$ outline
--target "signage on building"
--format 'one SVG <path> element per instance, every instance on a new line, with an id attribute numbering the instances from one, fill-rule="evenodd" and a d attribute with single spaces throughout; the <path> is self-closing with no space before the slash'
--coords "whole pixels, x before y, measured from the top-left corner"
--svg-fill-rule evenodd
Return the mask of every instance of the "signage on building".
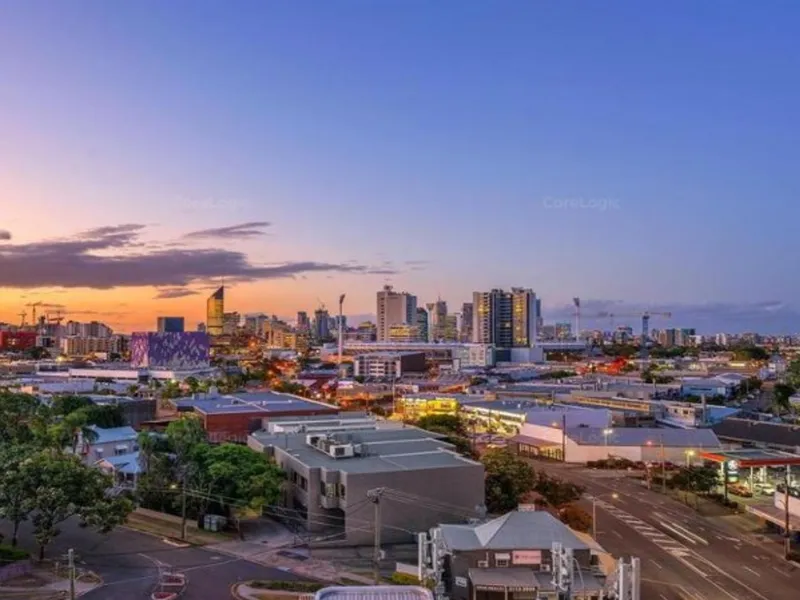
<path id="1" fill-rule="evenodd" d="M 542 563 L 542 552 L 538 550 L 533 551 L 513 551 L 512 558 L 513 564 L 518 565 L 538 565 Z"/>
<path id="2" fill-rule="evenodd" d="M 463 577 L 455 577 L 455 586 L 460 587 L 467 587 L 467 578 Z"/>

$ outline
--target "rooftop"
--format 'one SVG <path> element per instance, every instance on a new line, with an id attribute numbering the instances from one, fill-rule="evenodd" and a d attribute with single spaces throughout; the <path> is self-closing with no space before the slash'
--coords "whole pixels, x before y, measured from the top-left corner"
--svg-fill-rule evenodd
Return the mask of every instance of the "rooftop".
<path id="1" fill-rule="evenodd" d="M 567 527 L 547 511 L 513 511 L 493 520 L 477 525 L 453 525 L 447 524 L 439 526 L 444 540 L 448 548 L 455 551 L 466 551 L 486 549 L 495 550 L 522 550 L 551 549 L 554 542 L 559 542 L 565 547 L 575 550 L 585 550 L 590 548 Z"/>
<path id="2" fill-rule="evenodd" d="M 651 445 L 656 446 L 675 447 L 718 449 L 721 445 L 717 437 L 711 429 L 623 428 L 611 428 L 608 435 L 607 446 L 642 446 Z M 570 429 L 567 433 L 570 439 L 580 445 L 606 445 L 606 436 L 603 428 L 579 427 Z"/>
<path id="3" fill-rule="evenodd" d="M 212 397 L 188 398 L 179 399 L 174 401 L 178 408 L 191 408 L 199 412 L 210 414 L 241 413 L 281 413 L 301 411 L 307 412 L 330 411 L 339 410 L 334 406 L 293 395 L 269 391 L 265 392 L 247 393 Z"/>
<path id="4" fill-rule="evenodd" d="M 416 586 L 380 586 L 353 587 L 330 587 L 324 588 L 316 593 L 315 600 L 434 600 L 431 592 L 425 588 Z"/>
<path id="5" fill-rule="evenodd" d="M 266 448 L 273 447 L 276 454 L 286 453 L 308 467 L 350 473 L 370 473 L 469 466 L 475 466 L 479 464 L 455 453 L 452 446 L 441 439 L 443 436 L 412 427 L 351 431 L 330 434 L 330 437 L 344 444 L 348 443 L 361 444 L 362 454 L 347 458 L 335 458 L 307 444 L 306 434 L 272 434 L 262 431 L 251 434 L 250 440 Z"/>
<path id="6" fill-rule="evenodd" d="M 132 441 L 136 440 L 138 435 L 136 431 L 132 427 L 128 426 L 113 428 L 102 428 L 95 426 L 91 426 L 91 428 L 96 434 L 96 438 L 91 444 L 104 444 L 117 442 Z"/>
<path id="7" fill-rule="evenodd" d="M 106 457 L 97 462 L 104 462 L 112 466 L 114 470 L 120 473 L 137 475 L 142 473 L 142 470 L 139 459 L 139 451 L 131 453 Z"/>
<path id="8" fill-rule="evenodd" d="M 764 422 L 734 418 L 728 418 L 714 425 L 711 429 L 721 438 L 736 441 L 771 444 L 793 448 L 800 448 L 800 427 L 788 424 Z"/>
<path id="9" fill-rule="evenodd" d="M 800 465 L 800 455 L 792 453 L 772 450 L 758 449 L 741 449 L 743 450 L 701 452 L 699 457 L 721 463 L 731 461 L 735 462 L 744 467 Z"/>

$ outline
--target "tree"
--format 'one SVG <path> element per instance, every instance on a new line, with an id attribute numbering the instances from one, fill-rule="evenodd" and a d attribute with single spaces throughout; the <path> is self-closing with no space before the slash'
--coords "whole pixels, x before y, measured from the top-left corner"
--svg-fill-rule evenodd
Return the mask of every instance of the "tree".
<path id="1" fill-rule="evenodd" d="M 93 403 L 90 398 L 84 396 L 72 395 L 65 395 L 61 396 L 57 396 L 53 401 L 52 406 L 52 410 L 55 415 L 65 416 L 81 409 L 87 408 L 93 405 Z"/>
<path id="2" fill-rule="evenodd" d="M 29 488 L 24 467 L 24 462 L 34 449 L 30 446 L 10 445 L 2 445 L 0 449 L 0 461 L 4 467 L 0 471 L 0 516 L 12 524 L 12 532 L 11 545 L 16 547 L 18 539 L 18 532 L 20 524 L 27 519 L 31 509 L 31 501 L 29 493 Z"/>
<path id="3" fill-rule="evenodd" d="M 467 434 L 465 425 L 461 418 L 455 415 L 427 415 L 419 418 L 416 422 L 416 425 L 421 428 L 430 431 L 447 435 L 465 436 Z"/>
<path id="4" fill-rule="evenodd" d="M 85 410 L 81 409 L 66 415 L 59 421 L 51 426 L 51 444 L 58 448 L 71 447 L 73 454 L 77 454 L 79 443 L 83 440 L 84 442 L 91 443 L 97 439 L 97 433 L 89 422 L 88 414 Z"/>
<path id="5" fill-rule="evenodd" d="M 24 443 L 33 440 L 37 419 L 44 412 L 38 401 L 34 396 L 23 394 L 2 392 L 0 396 L 0 444 Z"/>
<path id="6" fill-rule="evenodd" d="M 505 512 L 515 509 L 523 496 L 534 488 L 536 474 L 532 467 L 523 459 L 503 448 L 494 448 L 486 451 L 481 459 L 485 469 L 485 482 L 486 502 L 488 510 L 495 513 Z"/>
<path id="7" fill-rule="evenodd" d="M 773 406 L 778 413 L 785 412 L 790 412 L 791 406 L 790 397 L 796 392 L 796 388 L 790 384 L 786 383 L 776 383 L 773 389 Z"/>
<path id="8" fill-rule="evenodd" d="M 719 475 L 718 471 L 715 467 L 697 466 L 683 467 L 677 473 L 673 475 L 671 481 L 673 485 L 682 490 L 706 494 L 712 491 L 719 484 Z"/>
<path id="9" fill-rule="evenodd" d="M 188 387 L 190 392 L 194 394 L 198 392 L 200 387 L 199 380 L 193 376 L 189 376 L 184 380 L 184 384 Z"/>
<path id="10" fill-rule="evenodd" d="M 83 465 L 77 457 L 54 452 L 50 450 L 41 450 L 24 463 L 23 473 L 27 482 L 35 538 L 39 546 L 39 558 L 43 560 L 46 547 L 60 533 L 59 524 L 78 514 L 86 522 L 96 525 L 103 531 L 110 531 L 132 507 L 121 499 L 107 498 L 106 493 L 111 486 L 111 478 L 96 469 Z"/>
<path id="11" fill-rule="evenodd" d="M 584 488 L 573 483 L 560 480 L 560 479 L 540 474 L 535 486 L 535 490 L 541 495 L 550 506 L 559 509 L 567 505 L 580 499 L 585 490 Z"/>
<path id="12" fill-rule="evenodd" d="M 592 518 L 590 514 L 579 506 L 572 504 L 568 504 L 561 509 L 558 514 L 561 521 L 574 530 L 582 532 L 589 532 L 592 526 Z"/>

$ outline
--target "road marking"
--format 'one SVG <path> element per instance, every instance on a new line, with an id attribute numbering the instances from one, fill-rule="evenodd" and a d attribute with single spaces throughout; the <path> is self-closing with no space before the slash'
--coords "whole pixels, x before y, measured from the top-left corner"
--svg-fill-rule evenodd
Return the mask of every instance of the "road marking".
<path id="1" fill-rule="evenodd" d="M 663 522 L 659 523 L 665 528 L 671 531 L 677 535 L 683 538 L 690 543 L 697 546 L 697 542 L 693 539 L 687 536 L 680 532 L 676 529 L 669 525 Z"/>
<path id="2" fill-rule="evenodd" d="M 659 563 L 652 559 L 649 559 L 654 565 L 660 569 L 664 569 L 663 568 Z"/>
<path id="3" fill-rule="evenodd" d="M 743 566 L 743 570 L 744 569 L 755 575 L 759 577 L 761 576 L 760 573 L 759 573 L 753 569 L 747 566 Z"/>
<path id="4" fill-rule="evenodd" d="M 786 577 L 790 577 L 792 576 L 788 573 L 773 566 L 772 569 L 777 572 Z"/>
<path id="5" fill-rule="evenodd" d="M 659 594 L 660 598 L 663 600 L 668 600 L 668 598 L 662 594 Z"/>
<path id="6" fill-rule="evenodd" d="M 612 533 L 618 537 L 620 539 L 624 539 L 624 537 L 617 531 L 616 530 L 612 530 Z"/>

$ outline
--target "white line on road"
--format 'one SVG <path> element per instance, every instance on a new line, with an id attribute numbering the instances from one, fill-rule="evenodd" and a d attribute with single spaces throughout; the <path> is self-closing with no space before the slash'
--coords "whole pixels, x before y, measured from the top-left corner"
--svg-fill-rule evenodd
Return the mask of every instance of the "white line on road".
<path id="1" fill-rule="evenodd" d="M 616 530 L 612 530 L 612 533 L 618 537 L 618 538 L 623 539 L 624 539 L 624 536 L 617 531 Z"/>
<path id="2" fill-rule="evenodd" d="M 743 570 L 744 569 L 753 574 L 759 577 L 761 576 L 760 573 L 759 573 L 753 569 L 747 566 L 743 566 Z"/>
<path id="3" fill-rule="evenodd" d="M 792 576 L 788 573 L 773 566 L 772 569 L 777 572 L 786 577 L 790 577 Z"/>
<path id="4" fill-rule="evenodd" d="M 668 600 L 668 598 L 662 594 L 659 594 L 659 597 L 663 600 Z"/>
<path id="5" fill-rule="evenodd" d="M 664 569 L 663 568 L 659 563 L 652 559 L 649 559 L 654 565 L 660 569 Z"/>

